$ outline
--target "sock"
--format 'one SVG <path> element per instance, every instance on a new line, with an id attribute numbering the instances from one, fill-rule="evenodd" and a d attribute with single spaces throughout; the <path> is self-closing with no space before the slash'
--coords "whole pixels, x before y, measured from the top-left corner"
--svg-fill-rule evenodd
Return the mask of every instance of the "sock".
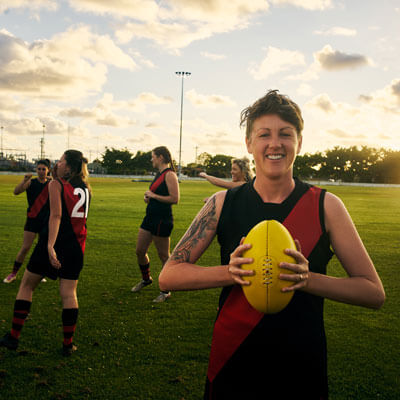
<path id="1" fill-rule="evenodd" d="M 64 336 L 63 345 L 67 347 L 72 346 L 72 341 L 75 330 L 78 317 L 78 308 L 64 308 L 62 312 L 63 334 Z"/>
<path id="2" fill-rule="evenodd" d="M 12 272 L 16 274 L 17 274 L 17 273 L 19 270 L 22 264 L 21 262 L 15 261 L 14 263 Z"/>
<path id="3" fill-rule="evenodd" d="M 12 322 L 11 336 L 18 340 L 20 336 L 22 328 L 29 313 L 31 305 L 31 301 L 21 300 L 16 299 L 14 306 L 14 312 Z"/>
<path id="4" fill-rule="evenodd" d="M 148 281 L 150 278 L 150 265 L 149 263 L 145 265 L 139 265 L 141 271 L 142 277 L 143 280 Z"/>

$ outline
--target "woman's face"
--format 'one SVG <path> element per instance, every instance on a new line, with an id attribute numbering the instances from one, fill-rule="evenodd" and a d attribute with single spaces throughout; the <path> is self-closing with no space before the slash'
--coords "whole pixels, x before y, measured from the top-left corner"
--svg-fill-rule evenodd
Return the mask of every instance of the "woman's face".
<path id="1" fill-rule="evenodd" d="M 239 166 L 235 163 L 232 163 L 231 171 L 232 179 L 233 182 L 240 182 L 245 180 L 244 177 L 243 173 Z"/>
<path id="2" fill-rule="evenodd" d="M 159 168 L 163 160 L 163 158 L 160 154 L 160 156 L 157 156 L 154 152 L 150 153 L 152 154 L 151 159 L 153 168 Z"/>
<path id="3" fill-rule="evenodd" d="M 48 174 L 49 170 L 49 169 L 46 165 L 42 164 L 38 164 L 36 168 L 36 173 L 37 171 L 38 178 L 42 180 L 46 178 Z"/>
<path id="4" fill-rule="evenodd" d="M 68 166 L 66 161 L 65 154 L 63 154 L 63 155 L 59 161 L 57 163 L 57 170 L 56 168 L 57 177 L 63 178 L 70 174 L 71 171 L 69 166 Z"/>
<path id="5" fill-rule="evenodd" d="M 262 175 L 273 179 L 280 178 L 284 176 L 292 177 L 294 161 L 301 148 L 302 138 L 298 135 L 295 127 L 290 123 L 283 120 L 276 114 L 268 114 L 260 117 L 255 120 L 253 124 L 253 129 L 249 141 L 246 137 L 246 144 L 249 153 L 253 155 L 256 166 L 256 172 L 257 176 Z"/>

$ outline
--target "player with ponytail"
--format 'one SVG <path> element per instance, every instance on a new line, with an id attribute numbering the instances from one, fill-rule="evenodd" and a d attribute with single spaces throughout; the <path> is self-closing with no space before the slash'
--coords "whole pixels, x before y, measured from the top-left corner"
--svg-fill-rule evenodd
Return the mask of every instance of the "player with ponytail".
<path id="1" fill-rule="evenodd" d="M 14 350 L 18 347 L 21 330 L 30 310 L 33 292 L 44 275 L 54 280 L 60 279 L 60 293 L 63 307 L 62 318 L 64 338 L 62 350 L 63 355 L 69 356 L 77 348 L 72 342 L 78 316 L 78 303 L 76 291 L 79 275 L 83 265 L 83 259 L 87 232 L 86 223 L 91 194 L 88 178 L 87 160 L 79 150 L 67 150 L 53 169 L 54 179 L 49 185 L 49 195 L 50 213 L 48 220 L 47 228 L 40 233 L 39 240 L 33 252 L 24 275 L 19 289 L 14 307 L 14 314 L 11 332 L 6 334 L 0 341 L 0 345 Z"/>
<path id="2" fill-rule="evenodd" d="M 169 150 L 163 145 L 152 150 L 152 166 L 159 170 L 149 188 L 144 195 L 144 200 L 147 205 L 146 211 L 146 215 L 139 229 L 136 248 L 137 259 L 142 276 L 142 280 L 132 288 L 132 292 L 137 292 L 146 286 L 150 285 L 153 280 L 150 274 L 150 260 L 147 252 L 151 243 L 154 242 L 162 265 L 163 266 L 170 256 L 170 237 L 173 227 L 172 205 L 178 203 L 180 195 L 178 180 Z M 161 291 L 159 295 L 153 302 L 162 302 L 171 296 L 169 291 Z"/>

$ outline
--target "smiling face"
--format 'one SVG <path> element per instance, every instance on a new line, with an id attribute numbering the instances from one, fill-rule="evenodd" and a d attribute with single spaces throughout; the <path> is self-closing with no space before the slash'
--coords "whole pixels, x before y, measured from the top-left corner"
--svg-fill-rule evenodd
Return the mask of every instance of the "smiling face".
<path id="1" fill-rule="evenodd" d="M 256 166 L 256 173 L 258 177 L 261 174 L 268 178 L 275 179 L 285 177 L 292 177 L 294 161 L 301 148 L 302 137 L 298 135 L 295 127 L 290 123 L 283 120 L 276 114 L 269 114 L 259 117 L 254 121 L 250 139 L 246 139 L 247 148 L 249 153 L 253 155 Z"/>
<path id="2" fill-rule="evenodd" d="M 240 182 L 245 180 L 243 173 L 239 166 L 234 162 L 233 161 L 231 169 L 232 181 L 235 182 Z"/>

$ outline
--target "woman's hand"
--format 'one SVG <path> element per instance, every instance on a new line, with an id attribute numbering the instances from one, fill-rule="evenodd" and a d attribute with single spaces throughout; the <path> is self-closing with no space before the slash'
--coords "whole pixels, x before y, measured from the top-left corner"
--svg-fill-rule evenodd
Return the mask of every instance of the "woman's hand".
<path id="1" fill-rule="evenodd" d="M 149 198 L 145 193 L 144 197 L 144 201 L 147 205 L 148 204 L 150 200 Z"/>
<path id="2" fill-rule="evenodd" d="M 207 177 L 207 174 L 204 172 L 200 172 L 199 175 L 200 177 L 205 178 Z"/>
<path id="3" fill-rule="evenodd" d="M 33 174 L 32 173 L 28 173 L 24 175 L 24 183 L 28 182 L 32 177 Z"/>
<path id="4" fill-rule="evenodd" d="M 144 195 L 146 199 L 147 196 L 148 199 L 156 197 L 154 195 L 156 194 L 150 190 L 149 190 L 147 191 L 146 191 Z"/>
<path id="5" fill-rule="evenodd" d="M 254 275 L 254 271 L 250 270 L 245 270 L 241 268 L 241 264 L 248 264 L 253 262 L 253 258 L 246 258 L 242 257 L 243 252 L 251 248 L 251 244 L 242 244 L 245 238 L 243 237 L 240 242 L 239 246 L 231 253 L 230 258 L 229 266 L 228 267 L 228 271 L 235 283 L 242 285 L 250 285 L 250 282 L 242 279 L 245 276 L 250 276 Z"/>
<path id="6" fill-rule="evenodd" d="M 59 269 L 61 268 L 61 264 L 58 259 L 57 256 L 56 252 L 55 252 L 54 248 L 49 246 L 48 248 L 49 260 L 51 264 L 54 268 Z"/>
<path id="7" fill-rule="evenodd" d="M 297 250 L 285 249 L 285 253 L 290 256 L 294 258 L 296 263 L 291 263 L 281 262 L 278 267 L 284 268 L 290 270 L 294 272 L 294 274 L 289 274 L 281 273 L 279 276 L 280 279 L 288 281 L 294 282 L 294 284 L 288 287 L 282 288 L 282 292 L 287 292 L 297 290 L 303 288 L 307 286 L 310 278 L 309 263 L 306 257 L 301 253 L 301 249 L 300 242 L 296 239 L 295 241 Z"/>

